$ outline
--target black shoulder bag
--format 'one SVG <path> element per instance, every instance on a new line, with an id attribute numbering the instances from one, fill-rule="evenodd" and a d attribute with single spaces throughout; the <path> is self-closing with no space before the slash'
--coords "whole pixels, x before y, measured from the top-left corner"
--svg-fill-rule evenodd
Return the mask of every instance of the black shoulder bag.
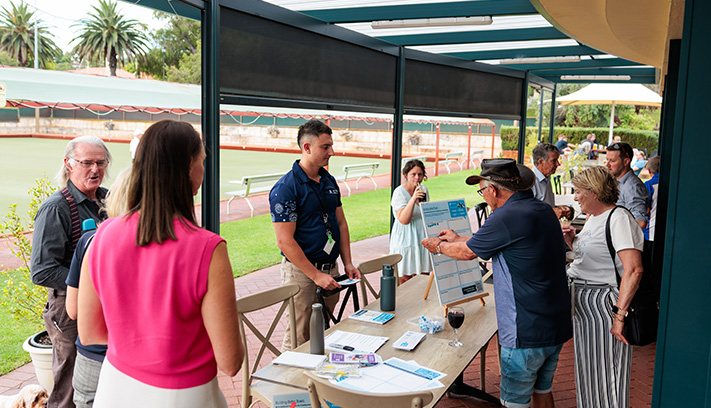
<path id="1" fill-rule="evenodd" d="M 659 306 L 658 299 L 650 273 L 644 271 L 638 288 L 632 300 L 628 309 L 628 314 L 625 319 L 623 334 L 630 344 L 642 346 L 647 345 L 656 341 L 659 311 Z M 611 211 L 606 223 L 606 239 L 608 248 L 615 270 L 615 274 L 619 289 L 621 282 L 621 278 L 616 266 L 615 260 L 616 252 L 612 244 L 610 228 L 610 222 L 612 215 L 619 206 Z"/>

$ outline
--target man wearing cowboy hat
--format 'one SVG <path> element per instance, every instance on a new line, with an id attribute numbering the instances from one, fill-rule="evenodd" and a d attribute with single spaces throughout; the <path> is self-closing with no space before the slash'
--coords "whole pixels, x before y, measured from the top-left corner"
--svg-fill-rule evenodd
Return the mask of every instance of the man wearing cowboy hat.
<path id="1" fill-rule="evenodd" d="M 479 192 L 493 211 L 483 226 L 471 237 L 460 237 L 452 230 L 444 230 L 436 237 L 426 239 L 421 242 L 430 252 L 445 255 L 458 260 L 474 259 L 478 256 L 485 259 L 492 258 L 499 340 L 501 347 L 501 403 L 510 407 L 553 407 L 552 382 L 562 344 L 572 337 L 571 309 L 565 269 L 565 246 L 560 226 L 553 210 L 549 205 L 535 198 L 531 189 L 536 177 L 532 171 L 510 159 L 485 159 L 482 164 L 482 174 L 468 177 L 466 183 L 472 185 L 480 184 Z"/>

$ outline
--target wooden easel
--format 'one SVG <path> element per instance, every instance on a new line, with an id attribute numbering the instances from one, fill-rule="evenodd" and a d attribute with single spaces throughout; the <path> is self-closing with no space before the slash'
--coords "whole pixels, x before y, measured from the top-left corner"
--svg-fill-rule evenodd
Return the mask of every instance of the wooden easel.
<path id="1" fill-rule="evenodd" d="M 483 307 L 486 305 L 484 297 L 489 296 L 489 292 L 483 292 L 476 295 L 465 299 L 461 299 L 457 301 L 442 305 L 444 316 L 447 317 L 448 309 L 453 306 L 469 302 L 474 300 L 479 299 Z M 424 299 L 427 300 L 435 275 L 434 271 L 431 271 L 429 279 L 424 296 Z M 482 282 L 488 279 L 492 275 L 492 271 L 488 271 L 485 275 L 482 276 Z"/>

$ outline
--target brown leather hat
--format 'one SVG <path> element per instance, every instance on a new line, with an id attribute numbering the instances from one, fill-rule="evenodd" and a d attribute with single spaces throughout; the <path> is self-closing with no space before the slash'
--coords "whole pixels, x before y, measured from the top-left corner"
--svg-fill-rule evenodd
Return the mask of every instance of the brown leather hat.
<path id="1" fill-rule="evenodd" d="M 531 188 L 535 181 L 535 176 L 533 172 L 525 166 L 518 164 L 512 159 L 484 159 L 482 162 L 482 170 L 480 175 L 474 175 L 470 176 L 466 179 L 466 183 L 470 185 L 476 185 L 482 180 L 486 180 L 494 182 L 504 187 L 513 191 L 523 191 Z"/>

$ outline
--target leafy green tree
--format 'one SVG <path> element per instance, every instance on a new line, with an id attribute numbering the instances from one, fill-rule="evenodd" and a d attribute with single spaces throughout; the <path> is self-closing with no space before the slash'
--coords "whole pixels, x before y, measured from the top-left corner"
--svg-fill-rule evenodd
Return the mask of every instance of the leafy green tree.
<path id="1" fill-rule="evenodd" d="M 43 67 L 61 55 L 61 51 L 52 39 L 53 35 L 49 33 L 46 27 L 33 18 L 34 12 L 30 11 L 27 4 L 23 3 L 17 5 L 10 1 L 11 10 L 3 7 L 0 13 L 0 50 L 7 52 L 10 56 L 18 61 L 20 66 L 28 67 L 34 64 L 35 25 L 37 25 L 39 63 Z"/>
<path id="2" fill-rule="evenodd" d="M 199 43 L 198 46 L 197 53 L 191 54 L 186 54 L 181 58 L 177 67 L 172 66 L 166 69 L 166 81 L 195 84 L 201 84 L 201 47 Z"/>
<path id="3" fill-rule="evenodd" d="M 19 61 L 15 58 L 14 58 L 6 51 L 1 51 L 0 49 L 0 65 L 13 66 L 19 66 Z"/>
<path id="4" fill-rule="evenodd" d="M 152 36 L 156 47 L 150 50 L 140 62 L 138 70 L 149 74 L 156 78 L 164 79 L 171 66 L 178 70 L 182 58 L 186 55 L 199 53 L 198 49 L 201 36 L 201 31 L 200 22 L 162 12 L 158 11 L 153 13 L 157 20 L 167 20 L 164 27 L 155 31 Z"/>
<path id="5" fill-rule="evenodd" d="M 138 70 L 144 73 L 151 75 L 156 79 L 164 80 L 164 68 L 167 70 L 170 65 L 164 65 L 163 60 L 164 54 L 161 48 L 153 48 L 140 60 Z M 177 63 L 173 65 L 177 65 Z"/>
<path id="6" fill-rule="evenodd" d="M 144 32 L 146 28 L 135 19 L 125 19 L 116 9 L 117 3 L 113 3 L 109 0 L 99 0 L 99 6 L 93 6 L 94 12 L 89 14 L 89 18 L 82 19 L 77 25 L 81 27 L 79 36 L 74 41 L 79 41 L 72 51 L 85 61 L 96 62 L 105 61 L 109 67 L 111 76 L 116 76 L 116 70 L 119 64 L 124 64 L 145 54 L 149 41 Z"/>
<path id="7" fill-rule="evenodd" d="M 58 71 L 66 71 L 75 69 L 75 66 L 73 64 L 75 61 L 72 54 L 65 51 L 61 56 L 54 61 L 54 66 L 51 68 Z"/>
<path id="8" fill-rule="evenodd" d="M 186 18 L 162 12 L 156 11 L 154 14 L 157 19 L 162 20 L 166 18 L 167 22 L 164 28 L 156 30 L 153 36 L 158 49 L 164 49 L 166 66 L 177 66 L 181 58 L 186 54 L 195 54 L 199 52 L 198 49 L 201 37 L 201 29 L 200 22 Z"/>

